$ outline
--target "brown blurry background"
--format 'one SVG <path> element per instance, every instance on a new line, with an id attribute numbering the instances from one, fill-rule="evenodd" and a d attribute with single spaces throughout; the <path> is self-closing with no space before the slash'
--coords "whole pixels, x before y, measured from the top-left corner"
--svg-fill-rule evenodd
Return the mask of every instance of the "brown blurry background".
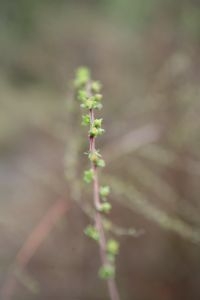
<path id="1" fill-rule="evenodd" d="M 0 197 L 0 291 L 2 300 L 108 300 L 105 282 L 98 279 L 97 272 L 100 264 L 97 246 L 83 234 L 84 227 L 90 222 L 91 208 L 91 194 L 81 183 L 83 170 L 87 165 L 87 159 L 83 154 L 87 149 L 87 133 L 80 125 L 80 106 L 73 100 L 72 83 L 75 69 L 81 65 L 87 65 L 91 70 L 94 78 L 103 82 L 104 106 L 103 111 L 105 134 L 99 141 L 98 145 L 107 162 L 107 166 L 101 175 L 101 182 L 111 185 L 112 191 L 110 199 L 113 205 L 111 216 L 115 233 L 130 233 L 118 237 L 121 247 L 117 262 L 117 280 L 122 300 L 195 300 L 200 298 L 200 153 L 200 100 L 200 4 L 198 0 L 88 0 L 58 1 L 46 0 L 22 0 L 14 1 L 0 0 Z"/>

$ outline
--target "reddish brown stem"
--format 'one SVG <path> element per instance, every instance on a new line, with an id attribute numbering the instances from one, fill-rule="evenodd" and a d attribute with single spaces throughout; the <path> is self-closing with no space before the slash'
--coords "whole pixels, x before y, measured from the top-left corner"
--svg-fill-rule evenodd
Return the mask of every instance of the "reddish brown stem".
<path id="1" fill-rule="evenodd" d="M 106 239 L 103 225 L 103 221 L 101 215 L 101 214 L 98 210 L 101 204 L 100 196 L 99 191 L 99 182 L 98 177 L 97 168 L 94 162 L 91 162 L 91 167 L 93 171 L 93 177 L 94 175 L 93 182 L 93 194 L 94 204 L 96 209 L 95 218 L 95 225 L 99 233 L 99 245 L 101 261 L 103 265 L 105 265 L 109 264 L 106 253 Z M 111 300 L 120 300 L 119 295 L 117 288 L 116 283 L 114 278 L 108 278 L 107 281 L 108 289 L 110 297 Z M 95 137 L 90 136 L 89 138 L 90 144 L 90 152 L 93 153 L 96 151 L 95 144 Z M 92 127 L 94 120 L 94 112 L 92 108 L 90 111 L 90 117 L 91 127 Z"/>

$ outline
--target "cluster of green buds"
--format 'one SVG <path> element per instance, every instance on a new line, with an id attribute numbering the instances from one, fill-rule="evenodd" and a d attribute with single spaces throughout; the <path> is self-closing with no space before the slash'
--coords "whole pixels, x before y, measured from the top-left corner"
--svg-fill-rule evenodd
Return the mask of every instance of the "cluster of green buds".
<path id="1" fill-rule="evenodd" d="M 105 167 L 105 162 L 102 157 L 98 150 L 95 149 L 95 144 L 93 144 L 96 138 L 104 133 L 102 126 L 103 118 L 94 118 L 94 110 L 102 110 L 102 105 L 101 101 L 102 99 L 101 88 L 101 84 L 97 81 L 92 81 L 91 79 L 89 69 L 82 67 L 77 70 L 76 77 L 74 83 L 76 90 L 77 99 L 80 101 L 80 107 L 88 111 L 82 115 L 82 125 L 88 127 L 88 134 L 90 142 L 90 149 L 88 153 L 87 153 L 89 161 L 91 162 L 91 168 L 85 171 L 83 177 L 84 182 L 88 184 L 93 182 L 95 179 L 95 173 L 97 168 L 101 168 Z M 104 279 L 113 278 L 115 275 L 115 258 L 119 251 L 119 246 L 118 242 L 113 239 L 109 239 L 106 244 L 104 248 L 105 253 L 106 257 L 106 263 L 100 268 L 99 272 L 99 276 Z M 98 190 L 99 197 L 99 201 L 98 206 L 95 206 L 96 212 L 99 214 L 108 214 L 111 210 L 112 207 L 109 201 L 107 200 L 110 192 L 110 186 L 100 186 Z M 95 241 L 100 242 L 100 233 L 94 225 L 90 225 L 84 230 L 85 234 Z"/>
<path id="2" fill-rule="evenodd" d="M 119 244 L 116 240 L 112 239 L 109 239 L 107 242 L 106 248 L 107 256 L 108 263 L 104 265 L 100 268 L 99 273 L 100 278 L 104 279 L 113 278 L 115 275 L 115 260 L 116 256 L 119 252 Z"/>

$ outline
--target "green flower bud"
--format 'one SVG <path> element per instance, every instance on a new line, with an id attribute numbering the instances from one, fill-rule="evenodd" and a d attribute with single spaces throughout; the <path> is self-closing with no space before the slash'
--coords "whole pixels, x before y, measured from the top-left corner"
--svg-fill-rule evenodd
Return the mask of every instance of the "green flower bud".
<path id="1" fill-rule="evenodd" d="M 98 274 L 100 275 L 98 276 L 102 279 L 106 279 L 113 278 L 115 277 L 115 270 L 114 266 L 110 265 L 105 265 L 101 267 Z"/>
<path id="2" fill-rule="evenodd" d="M 93 152 L 90 152 L 88 156 L 90 160 L 91 161 L 96 164 L 99 159 L 101 156 L 97 150 Z"/>
<path id="3" fill-rule="evenodd" d="M 94 153 L 90 154 L 89 157 L 90 161 L 94 162 L 92 163 L 97 163 L 98 159 L 99 159 L 97 155 Z"/>
<path id="4" fill-rule="evenodd" d="M 102 168 L 106 166 L 104 165 L 106 165 L 104 160 L 103 159 L 99 159 L 96 161 L 96 165 L 99 167 L 103 167 Z"/>
<path id="5" fill-rule="evenodd" d="M 86 108 L 90 110 L 90 109 L 95 108 L 96 103 L 95 102 L 93 97 L 90 97 L 90 98 L 83 102 L 81 105 L 82 108 Z"/>
<path id="6" fill-rule="evenodd" d="M 90 137 L 94 137 L 98 136 L 98 129 L 96 127 L 92 127 L 89 132 Z"/>
<path id="7" fill-rule="evenodd" d="M 84 182 L 89 183 L 91 183 L 94 177 L 94 174 L 92 169 L 84 171 L 84 175 L 83 178 Z"/>
<path id="8" fill-rule="evenodd" d="M 103 97 L 102 94 L 96 94 L 95 93 L 94 98 L 96 102 L 100 102 L 101 101 Z"/>
<path id="9" fill-rule="evenodd" d="M 90 130 L 89 133 L 90 137 L 96 137 L 103 134 L 105 130 L 101 128 L 97 128 L 93 126 Z"/>
<path id="10" fill-rule="evenodd" d="M 86 101 L 88 97 L 87 92 L 84 90 L 79 90 L 78 93 L 78 100 L 80 100 L 82 102 Z"/>
<path id="11" fill-rule="evenodd" d="M 99 93 L 101 89 L 102 86 L 100 82 L 96 81 L 95 81 L 91 83 L 93 84 L 92 85 L 91 88 L 94 93 Z"/>
<path id="12" fill-rule="evenodd" d="M 101 110 L 103 106 L 101 103 L 97 103 L 96 101 L 94 108 L 99 109 L 97 110 Z"/>
<path id="13" fill-rule="evenodd" d="M 89 225 L 85 228 L 84 232 L 86 235 L 96 241 L 100 240 L 99 239 L 99 234 L 97 230 L 94 226 Z"/>
<path id="14" fill-rule="evenodd" d="M 101 186 L 100 189 L 100 196 L 104 198 L 108 196 L 110 193 L 110 187 L 108 186 Z"/>
<path id="15" fill-rule="evenodd" d="M 119 244 L 116 240 L 112 239 L 108 241 L 107 244 L 107 252 L 112 255 L 117 255 L 119 252 Z"/>
<path id="16" fill-rule="evenodd" d="M 103 119 L 101 118 L 99 119 L 95 119 L 94 121 L 94 125 L 96 128 L 100 128 L 102 125 L 102 123 Z"/>
<path id="17" fill-rule="evenodd" d="M 87 113 L 87 115 L 83 115 L 82 118 L 82 123 L 80 123 L 84 126 L 88 126 L 90 123 L 90 117 Z"/>
<path id="18" fill-rule="evenodd" d="M 98 128 L 98 135 L 102 135 L 105 131 L 104 129 L 100 128 Z"/>
<path id="19" fill-rule="evenodd" d="M 74 83 L 76 88 L 78 88 L 84 86 L 90 78 L 90 74 L 89 70 L 85 67 L 81 67 L 77 69 L 75 81 Z"/>
<path id="20" fill-rule="evenodd" d="M 112 205 L 108 202 L 104 202 L 106 203 L 102 203 L 99 208 L 98 210 L 101 212 L 105 213 L 109 213 L 112 208 Z"/>

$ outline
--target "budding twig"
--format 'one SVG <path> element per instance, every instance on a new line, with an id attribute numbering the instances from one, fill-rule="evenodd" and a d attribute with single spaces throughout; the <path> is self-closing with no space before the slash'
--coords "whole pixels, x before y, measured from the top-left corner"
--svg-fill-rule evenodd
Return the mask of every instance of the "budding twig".
<path id="1" fill-rule="evenodd" d="M 88 114 L 82 116 L 82 125 L 89 126 L 89 152 L 88 157 L 90 161 L 91 167 L 90 169 L 84 172 L 84 181 L 87 183 L 93 183 L 93 200 L 95 211 L 95 222 L 94 226 L 90 225 L 85 229 L 85 233 L 91 238 L 98 241 L 102 266 L 99 271 L 99 276 L 107 281 L 110 298 L 112 300 L 120 300 L 115 280 L 115 257 L 118 253 L 119 246 L 118 242 L 113 239 L 106 240 L 107 238 L 103 223 L 103 218 L 102 213 L 108 213 L 111 208 L 111 204 L 106 200 L 109 193 L 109 186 L 104 186 L 100 187 L 99 183 L 98 172 L 98 167 L 104 167 L 105 163 L 95 145 L 96 139 L 99 135 L 103 134 L 104 130 L 102 127 L 102 119 L 95 119 L 95 109 L 101 109 L 102 107 L 101 100 L 103 96 L 99 93 L 101 88 L 99 82 L 93 82 L 90 78 L 90 72 L 85 68 L 78 69 L 75 81 L 75 86 L 77 89 L 77 97 L 81 103 L 81 107 L 88 110 Z"/>

